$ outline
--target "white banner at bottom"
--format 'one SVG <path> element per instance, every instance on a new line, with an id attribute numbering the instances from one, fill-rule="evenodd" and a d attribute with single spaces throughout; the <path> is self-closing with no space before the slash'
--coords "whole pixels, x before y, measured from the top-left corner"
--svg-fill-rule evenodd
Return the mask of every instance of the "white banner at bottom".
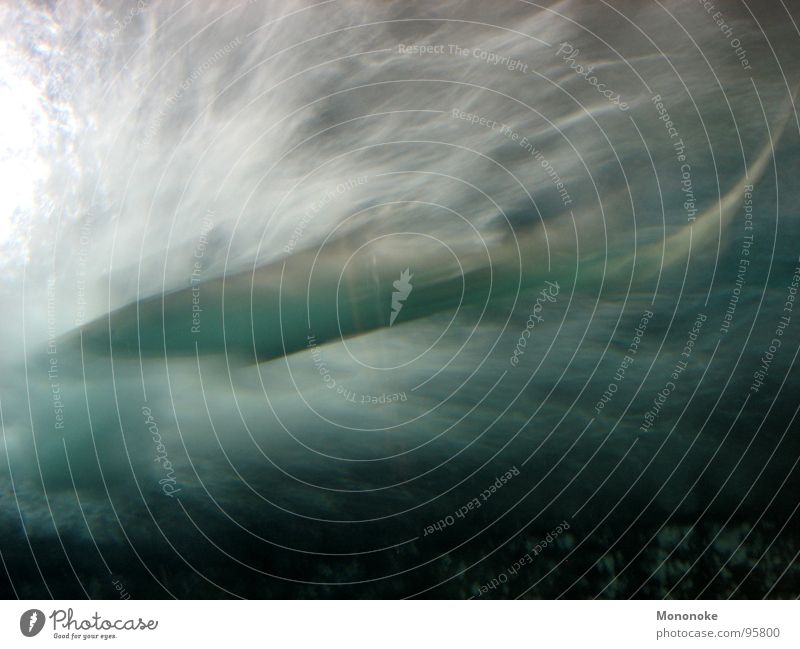
<path id="1" fill-rule="evenodd" d="M 427 601 L 126 601 L 0 601 L 0 647 L 71 646 L 157 647 L 212 646 L 271 646 L 384 649 L 441 646 L 539 646 L 667 647 L 671 646 L 764 647 L 800 647 L 800 604 L 796 601 L 489 601 L 485 602 Z"/>

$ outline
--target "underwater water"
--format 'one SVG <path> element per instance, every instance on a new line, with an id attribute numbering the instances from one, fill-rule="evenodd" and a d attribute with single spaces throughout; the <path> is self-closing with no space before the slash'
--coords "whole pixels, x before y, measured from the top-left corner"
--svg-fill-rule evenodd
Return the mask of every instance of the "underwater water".
<path id="1" fill-rule="evenodd" d="M 666 2 L 449 2 L 275 1 L 15 4 L 0 7 L 0 306 L 0 559 L 0 593 L 7 598 L 412 597 L 469 598 L 798 597 L 799 426 L 797 416 L 800 260 L 799 5 L 787 0 L 774 4 Z"/>

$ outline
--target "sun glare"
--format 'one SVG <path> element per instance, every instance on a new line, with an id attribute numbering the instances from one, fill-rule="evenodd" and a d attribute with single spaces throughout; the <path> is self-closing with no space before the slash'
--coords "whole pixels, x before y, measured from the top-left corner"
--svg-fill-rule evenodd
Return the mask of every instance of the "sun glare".
<path id="1" fill-rule="evenodd" d="M 11 243 L 16 233 L 17 223 L 27 217 L 36 204 L 37 189 L 46 176 L 48 168 L 40 150 L 46 136 L 47 118 L 41 104 L 40 90 L 31 81 L 20 76 L 10 59 L 8 49 L 0 46 L 0 244 Z"/>

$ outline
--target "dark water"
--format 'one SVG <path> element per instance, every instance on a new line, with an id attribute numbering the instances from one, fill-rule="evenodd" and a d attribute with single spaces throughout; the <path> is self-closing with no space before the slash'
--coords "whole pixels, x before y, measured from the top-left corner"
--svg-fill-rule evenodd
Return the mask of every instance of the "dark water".
<path id="1" fill-rule="evenodd" d="M 0 591 L 5 597 L 118 598 L 115 580 L 132 598 L 291 597 L 796 597 L 798 593 L 798 349 L 800 258 L 797 215 L 800 132 L 793 96 L 799 82 L 796 3 L 751 8 L 720 2 L 724 28 L 697 3 L 580 3 L 329 3 L 259 2 L 242 6 L 16 5 L 0 9 L 4 51 L 3 168 L 0 384 L 3 442 L 0 446 Z"/>

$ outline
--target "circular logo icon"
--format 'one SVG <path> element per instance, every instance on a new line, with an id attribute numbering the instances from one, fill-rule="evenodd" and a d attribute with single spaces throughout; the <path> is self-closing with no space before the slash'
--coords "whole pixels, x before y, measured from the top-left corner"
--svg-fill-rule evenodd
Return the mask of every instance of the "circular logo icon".
<path id="1" fill-rule="evenodd" d="M 27 637 L 32 637 L 38 634 L 42 629 L 45 623 L 45 616 L 43 612 L 37 609 L 30 609 L 22 614 L 20 621 L 20 629 L 23 635 Z"/>

